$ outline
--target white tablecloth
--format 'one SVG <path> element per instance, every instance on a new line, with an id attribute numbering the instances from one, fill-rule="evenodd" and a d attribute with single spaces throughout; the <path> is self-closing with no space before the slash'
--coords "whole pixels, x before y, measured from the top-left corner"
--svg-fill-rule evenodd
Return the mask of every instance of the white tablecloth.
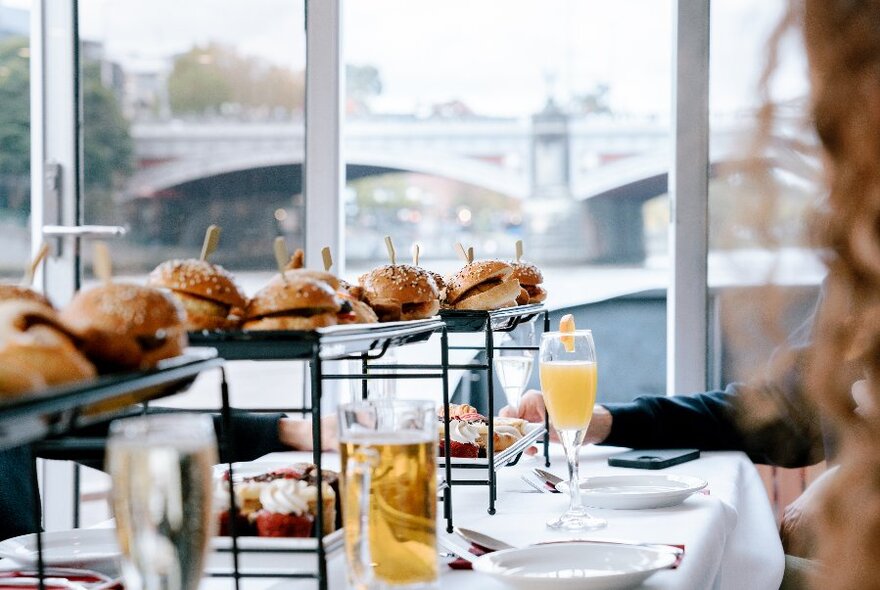
<path id="1" fill-rule="evenodd" d="M 591 509 L 593 513 L 609 521 L 607 529 L 583 534 L 583 538 L 624 538 L 638 541 L 686 545 L 685 557 L 679 569 L 659 572 L 641 587 L 655 589 L 777 590 L 781 581 L 784 564 L 783 552 L 764 487 L 754 467 L 743 453 L 706 453 L 698 460 L 669 468 L 661 472 L 696 476 L 708 481 L 709 495 L 694 495 L 678 507 L 639 511 Z M 552 539 L 573 538 L 571 534 L 547 530 L 545 521 L 566 509 L 567 495 L 531 492 L 519 475 L 544 464 L 542 459 L 524 457 L 519 465 L 499 471 L 499 489 L 496 515 L 490 517 L 486 511 L 488 496 L 487 487 L 455 487 L 453 498 L 455 524 L 481 531 L 518 545 Z M 471 571 L 454 571 L 442 564 L 440 588 L 460 590 L 491 590 L 504 587 L 491 579 Z M 590 446 L 581 452 L 581 476 L 615 473 L 645 473 L 644 471 L 609 467 L 605 458 L 623 449 Z M 331 589 L 345 588 L 343 556 L 335 555 L 329 563 Z M 553 464 L 550 470 L 562 476 L 567 476 L 561 448 L 555 445 L 552 449 Z M 280 453 L 265 457 L 272 460 L 302 458 L 302 453 Z M 328 457 L 328 467 L 339 461 Z"/>

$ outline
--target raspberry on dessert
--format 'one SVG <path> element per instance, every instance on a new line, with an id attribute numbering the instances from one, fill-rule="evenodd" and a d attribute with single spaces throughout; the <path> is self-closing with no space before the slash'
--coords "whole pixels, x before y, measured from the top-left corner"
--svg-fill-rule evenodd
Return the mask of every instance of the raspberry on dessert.
<path id="1" fill-rule="evenodd" d="M 300 515 L 294 514 L 284 514 L 261 510 L 255 514 L 255 523 L 258 536 L 263 537 L 309 537 L 312 533 L 314 519 L 310 514 L 304 513 Z"/>

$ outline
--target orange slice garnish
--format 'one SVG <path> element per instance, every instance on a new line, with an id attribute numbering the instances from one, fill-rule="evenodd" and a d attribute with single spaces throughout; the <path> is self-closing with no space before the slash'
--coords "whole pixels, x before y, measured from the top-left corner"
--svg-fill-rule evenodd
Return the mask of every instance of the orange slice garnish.
<path id="1" fill-rule="evenodd" d="M 575 322 L 573 314 L 566 314 L 560 319 L 559 330 L 562 333 L 573 333 L 575 330 Z M 574 336 L 562 336 L 560 340 L 564 346 L 567 352 L 574 352 L 575 348 L 575 340 Z"/>

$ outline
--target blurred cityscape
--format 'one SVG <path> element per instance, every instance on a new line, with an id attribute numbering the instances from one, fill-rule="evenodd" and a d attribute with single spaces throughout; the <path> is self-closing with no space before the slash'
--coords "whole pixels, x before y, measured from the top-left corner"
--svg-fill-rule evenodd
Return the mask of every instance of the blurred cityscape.
<path id="1" fill-rule="evenodd" d="M 353 267 L 368 266 L 386 258 L 382 237 L 391 234 L 401 246 L 419 242 L 425 259 L 450 259 L 455 241 L 474 246 L 478 256 L 510 256 L 515 239 L 525 239 L 530 259 L 562 267 L 595 264 L 641 266 L 665 256 L 668 213 L 669 122 L 666 118 L 615 113 L 608 102 L 609 87 L 599 83 L 589 92 L 556 99 L 549 79 L 543 108 L 525 117 L 497 117 L 478 113 L 462 99 L 426 104 L 413 113 L 375 112 L 371 105 L 383 92 L 382 69 L 372 64 L 349 64 L 346 69 L 346 261 Z M 144 272 L 165 258 L 196 254 L 205 226 L 217 222 L 232 236 L 218 253 L 217 260 L 235 269 L 264 270 L 272 267 L 269 245 L 276 235 L 286 236 L 291 249 L 303 243 L 304 73 L 239 52 L 235 46 L 210 41 L 162 58 L 130 58 L 123 63 L 108 57 L 102 42 L 84 39 L 81 50 L 84 105 L 85 222 L 126 225 L 130 235 L 114 251 L 117 266 L 131 273 Z M 0 130 L 5 146 L 0 158 L 0 252 L 16 252 L 2 246 L 26 237 L 29 204 L 28 69 L 28 11 L 0 5 Z M 751 112 L 713 119 L 713 229 L 713 248 L 733 248 L 753 245 L 755 221 L 742 213 L 762 192 L 734 167 L 720 165 L 732 159 L 751 131 Z M 776 237 L 783 246 L 798 246 L 798 228 L 787 222 L 804 208 L 812 169 L 800 159 L 790 165 L 779 159 L 782 201 Z M 20 257 L 0 254 L 0 267 L 18 273 Z"/>

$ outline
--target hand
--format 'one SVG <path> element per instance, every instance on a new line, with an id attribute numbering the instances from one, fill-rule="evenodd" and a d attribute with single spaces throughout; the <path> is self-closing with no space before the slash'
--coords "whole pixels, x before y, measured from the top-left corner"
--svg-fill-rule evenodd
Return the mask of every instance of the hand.
<path id="1" fill-rule="evenodd" d="M 530 390 L 525 393 L 520 401 L 518 412 L 509 406 L 502 408 L 498 415 L 506 417 L 517 417 L 532 422 L 543 423 L 545 418 L 545 407 L 542 392 L 535 390 Z M 595 404 L 592 418 L 585 437 L 585 443 L 602 443 L 611 432 L 612 416 L 604 406 Z M 558 436 L 551 423 L 551 440 L 558 442 Z"/>
<path id="2" fill-rule="evenodd" d="M 819 515 L 820 505 L 819 497 L 833 482 L 837 468 L 831 468 L 818 478 L 793 502 L 785 508 L 780 529 L 780 534 L 784 550 L 786 554 L 808 559 L 816 557 L 817 542 L 816 526 Z"/>
<path id="3" fill-rule="evenodd" d="M 313 450 L 312 423 L 310 419 L 281 418 L 279 422 L 279 439 L 282 444 L 296 450 Z M 335 415 L 321 417 L 322 451 L 338 451 L 338 423 Z"/>

